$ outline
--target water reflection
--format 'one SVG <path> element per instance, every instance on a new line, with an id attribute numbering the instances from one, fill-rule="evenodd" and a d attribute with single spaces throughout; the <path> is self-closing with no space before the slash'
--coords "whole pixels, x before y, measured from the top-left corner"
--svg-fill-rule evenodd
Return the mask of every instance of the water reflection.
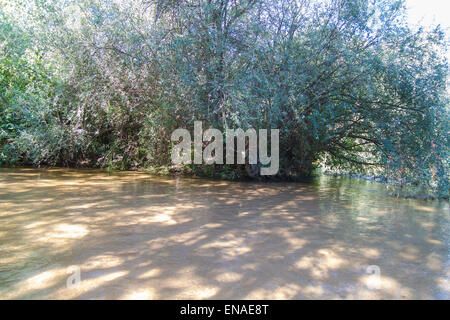
<path id="1" fill-rule="evenodd" d="M 26 169 L 0 169 L 0 299 L 42 298 L 147 299 L 205 298 L 220 299 L 387 298 L 450 299 L 449 202 L 428 202 L 389 198 L 382 185 L 357 179 L 322 177 L 310 184 L 292 183 L 269 183 L 208 181 L 200 179 L 151 177 L 142 173 L 55 169 L 46 170 Z M 78 288 L 66 288 L 71 266 L 80 266 L 81 282 Z M 369 265 L 380 266 L 380 289 L 370 289 L 371 275 L 366 272 Z"/>

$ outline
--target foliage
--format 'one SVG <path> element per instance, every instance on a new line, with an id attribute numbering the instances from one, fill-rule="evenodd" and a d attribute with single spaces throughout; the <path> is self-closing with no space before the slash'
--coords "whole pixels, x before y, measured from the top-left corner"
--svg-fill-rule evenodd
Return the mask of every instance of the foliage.
<path id="1" fill-rule="evenodd" d="M 170 166 L 170 133 L 177 128 L 193 128 L 193 120 L 203 120 L 203 127 L 228 128 L 280 128 L 280 178 L 287 179 L 309 175 L 319 166 L 348 171 L 383 173 L 397 195 L 422 194 L 428 196 L 449 197 L 449 128 L 447 82 L 448 67 L 445 58 L 445 36 L 441 29 L 412 31 L 405 22 L 403 0 L 327 0 L 323 1 L 253 0 L 132 0 L 122 1 L 88 0 L 77 1 L 37 0 L 33 2 L 14 0 L 2 5 L 0 29 L 1 164 L 88 165 L 122 169 Z M 245 178 L 245 170 L 237 165 L 189 168 L 210 176 L 230 178 Z"/>

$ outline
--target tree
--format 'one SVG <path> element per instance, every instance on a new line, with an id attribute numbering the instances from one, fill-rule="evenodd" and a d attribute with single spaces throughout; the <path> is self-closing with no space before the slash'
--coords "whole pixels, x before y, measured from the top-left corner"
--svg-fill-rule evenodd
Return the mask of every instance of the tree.
<path id="1" fill-rule="evenodd" d="M 37 103 L 51 105 L 44 124 L 31 126 L 43 132 L 64 136 L 69 143 L 53 143 L 59 139 L 42 139 L 39 147 L 49 151 L 46 156 L 19 151 L 18 162 L 82 164 L 125 168 L 170 165 L 170 134 L 177 128 L 192 128 L 195 120 L 203 121 L 204 127 L 231 128 L 280 129 L 280 178 L 287 179 L 310 175 L 320 165 L 339 170 L 373 172 L 384 175 L 397 191 L 412 188 L 448 197 L 448 102 L 446 82 L 448 69 L 444 54 L 444 33 L 438 28 L 430 32 L 410 30 L 405 21 L 403 0 L 332 0 L 320 1 L 298 0 L 191 0 L 151 1 L 133 0 L 117 2 L 98 0 L 69 1 L 37 0 L 31 6 L 15 0 L 8 7 L 26 13 L 20 21 L 23 34 L 33 35 L 22 42 L 39 53 L 47 68 L 44 73 L 58 84 L 44 90 L 48 100 Z M 218 175 L 241 178 L 245 173 L 242 168 L 223 165 L 213 168 Z M 8 141 L 17 144 L 22 134 L 10 135 Z"/>

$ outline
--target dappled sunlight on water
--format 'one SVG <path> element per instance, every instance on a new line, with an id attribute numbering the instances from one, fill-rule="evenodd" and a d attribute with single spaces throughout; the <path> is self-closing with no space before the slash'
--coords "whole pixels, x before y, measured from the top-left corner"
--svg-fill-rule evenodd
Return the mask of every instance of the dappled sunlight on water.
<path id="1" fill-rule="evenodd" d="M 203 179 L 154 177 L 138 172 L 109 172 L 94 170 L 38 169 L 0 169 L 0 299 L 48 298 L 75 299 L 308 299 L 316 298 L 327 299 L 394 299 L 450 299 L 450 254 L 449 250 L 450 215 L 448 202 L 427 202 L 391 198 L 386 195 L 382 184 L 340 177 L 320 177 L 310 184 L 208 181 Z M 370 265 L 380 268 L 379 288 L 373 288 L 374 276 L 366 271 Z M 66 286 L 72 274 L 79 267 L 81 283 L 74 287 Z"/>

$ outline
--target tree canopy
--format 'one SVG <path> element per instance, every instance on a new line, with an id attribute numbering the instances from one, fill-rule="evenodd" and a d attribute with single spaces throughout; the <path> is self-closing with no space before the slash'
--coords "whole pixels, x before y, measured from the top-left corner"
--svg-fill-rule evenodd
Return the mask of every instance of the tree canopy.
<path id="1" fill-rule="evenodd" d="M 445 34 L 439 29 L 414 31 L 406 24 L 404 2 L 399 0 L 129 0 L 42 0 L 26 1 L 14 0 L 0 3 L 0 149 L 2 166 L 15 164 L 92 166 L 128 169 L 170 165 L 171 132 L 178 128 L 193 129 L 193 121 L 203 121 L 204 127 L 231 128 L 280 129 L 280 178 L 287 179 L 311 175 L 316 167 L 321 166 L 331 170 L 370 172 L 382 175 L 398 190 L 409 188 L 448 198 L 449 141 L 448 66 L 445 57 Z M 248 175 L 240 166 L 205 165 L 195 169 L 227 178 L 240 178 Z"/>

